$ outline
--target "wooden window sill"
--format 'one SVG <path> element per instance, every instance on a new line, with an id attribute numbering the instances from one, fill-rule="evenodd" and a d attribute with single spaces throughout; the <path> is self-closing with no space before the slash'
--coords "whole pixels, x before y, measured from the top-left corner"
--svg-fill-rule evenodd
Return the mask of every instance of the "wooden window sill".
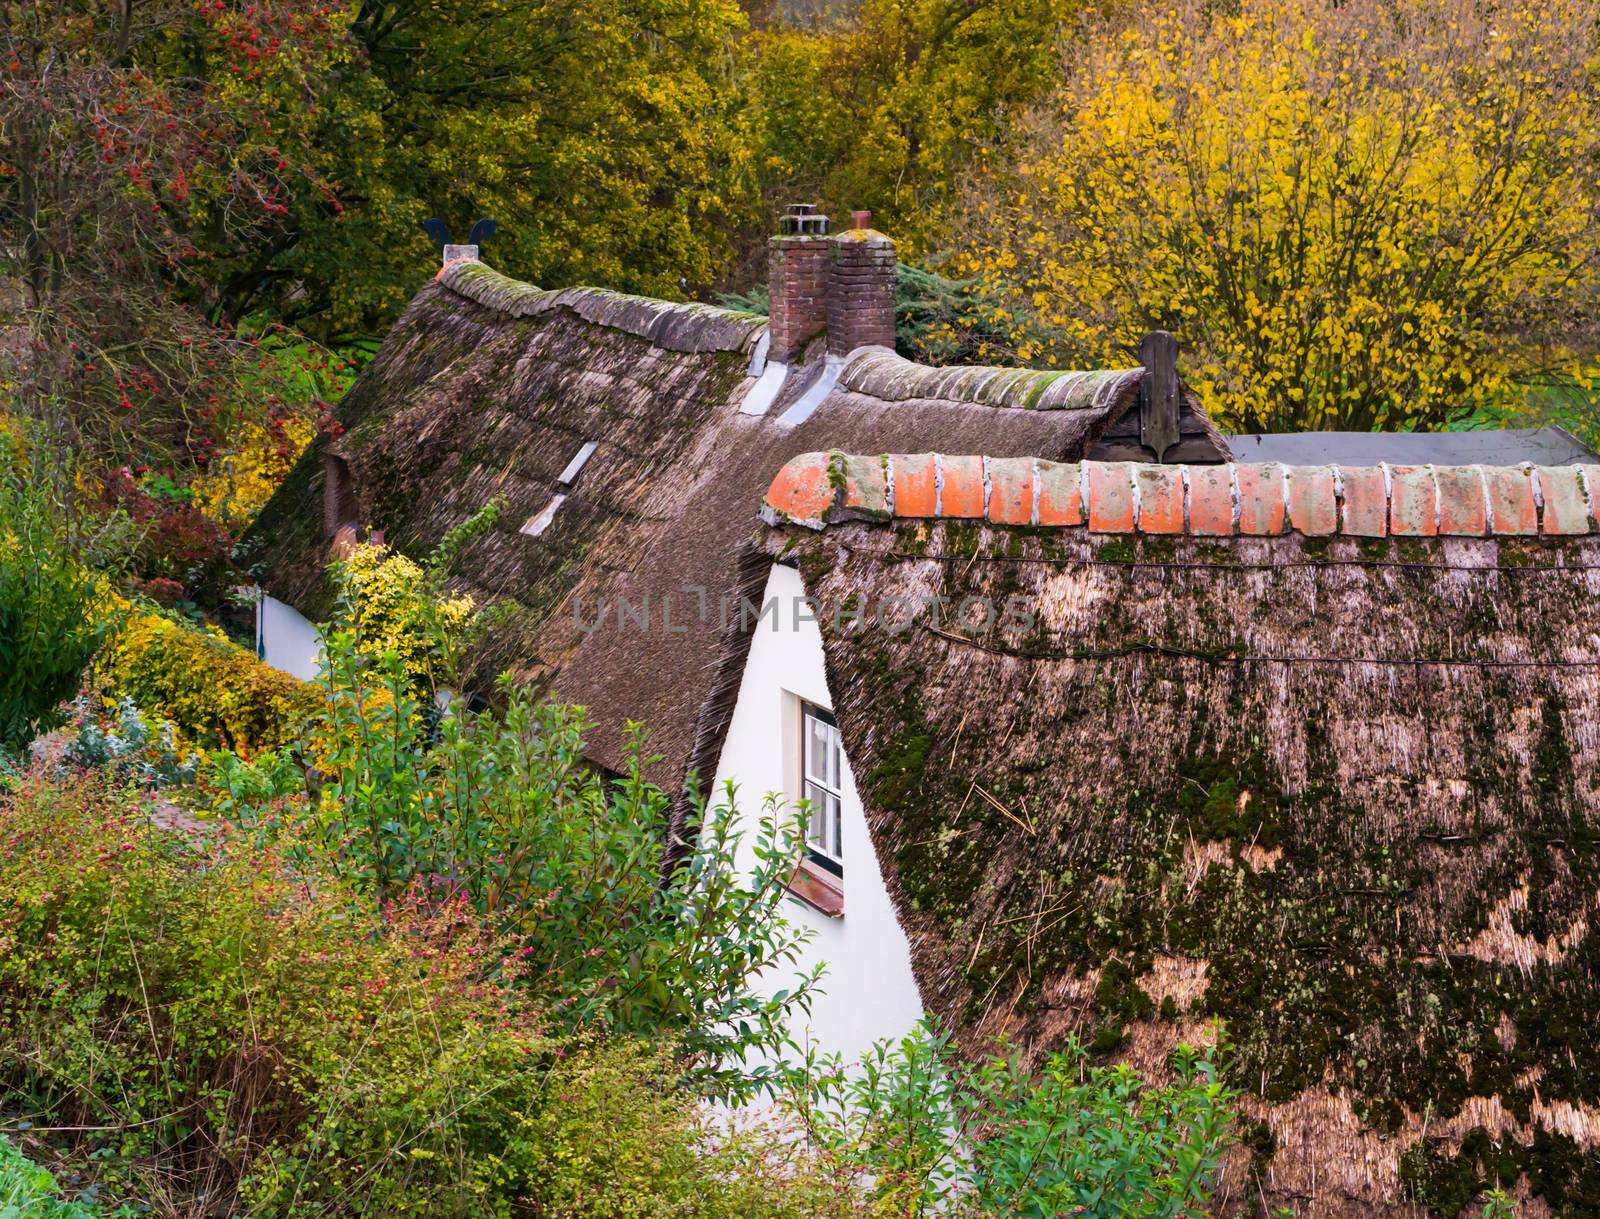
<path id="1" fill-rule="evenodd" d="M 841 918 L 844 910 L 844 896 L 837 879 L 804 859 L 796 868 L 789 880 L 787 887 L 791 895 L 830 918 Z"/>

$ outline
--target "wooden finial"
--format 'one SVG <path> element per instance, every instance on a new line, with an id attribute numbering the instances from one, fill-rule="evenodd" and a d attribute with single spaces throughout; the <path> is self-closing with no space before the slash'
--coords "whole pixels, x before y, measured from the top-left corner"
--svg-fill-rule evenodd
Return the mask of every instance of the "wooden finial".
<path id="1" fill-rule="evenodd" d="M 1158 330 L 1148 333 L 1140 342 L 1139 355 L 1144 371 L 1141 383 L 1140 403 L 1141 443 L 1154 451 L 1158 462 L 1163 461 L 1166 451 L 1180 439 L 1179 421 L 1180 399 L 1178 369 L 1179 344 L 1170 333 Z"/>

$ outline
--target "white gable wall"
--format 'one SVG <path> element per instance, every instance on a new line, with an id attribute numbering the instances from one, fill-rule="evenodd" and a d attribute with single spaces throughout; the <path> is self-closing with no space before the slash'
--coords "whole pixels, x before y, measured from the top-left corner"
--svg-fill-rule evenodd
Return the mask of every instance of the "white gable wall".
<path id="1" fill-rule="evenodd" d="M 318 658 L 321 642 L 317 628 L 293 607 L 263 593 L 257 607 L 257 656 L 271 666 L 303 680 L 313 680 L 319 673 Z"/>
<path id="2" fill-rule="evenodd" d="M 843 769 L 842 836 L 844 910 L 842 917 L 831 918 L 793 897 L 785 905 L 790 919 L 816 931 L 795 972 L 787 967 L 762 980 L 768 994 L 792 984 L 793 975 L 821 962 L 827 967 L 807 1026 L 792 1029 L 797 1040 L 854 1063 L 874 1041 L 907 1034 L 924 1013 L 912 971 L 908 940 L 900 927 L 880 873 L 848 758 Z M 765 794 L 783 793 L 791 804 L 798 795 L 798 699 L 831 710 L 820 631 L 803 606 L 801 577 L 793 568 L 774 564 L 764 598 L 778 605 L 777 622 L 767 612 L 756 627 L 717 774 L 717 796 L 730 778 L 738 785 L 738 804 L 745 831 L 744 865 L 752 870 L 755 862 L 750 845 L 757 831 Z"/>

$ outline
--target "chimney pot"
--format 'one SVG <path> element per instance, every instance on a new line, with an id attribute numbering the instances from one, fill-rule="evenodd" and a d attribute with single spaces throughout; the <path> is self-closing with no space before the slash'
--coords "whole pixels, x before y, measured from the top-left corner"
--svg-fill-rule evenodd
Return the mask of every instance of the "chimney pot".
<path id="1" fill-rule="evenodd" d="M 807 235 L 824 236 L 828 233 L 828 217 L 818 212 L 815 203 L 792 203 L 781 218 L 779 227 L 780 235 L 789 236 Z"/>
<path id="2" fill-rule="evenodd" d="M 828 217 L 819 213 L 813 203 L 795 203 L 780 219 L 780 233 L 769 240 L 770 358 L 780 363 L 787 363 L 804 349 L 805 345 L 823 331 L 827 323 L 826 280 L 828 269 Z"/>
<path id="3" fill-rule="evenodd" d="M 442 265 L 447 266 L 454 262 L 463 261 L 479 261 L 479 246 L 475 244 L 445 244 L 442 251 Z"/>
<path id="4" fill-rule="evenodd" d="M 896 346 L 896 260 L 894 243 L 887 237 L 870 229 L 871 212 L 855 211 L 852 216 L 854 228 L 832 240 L 827 307 L 828 353 L 840 358 L 863 346 Z"/>

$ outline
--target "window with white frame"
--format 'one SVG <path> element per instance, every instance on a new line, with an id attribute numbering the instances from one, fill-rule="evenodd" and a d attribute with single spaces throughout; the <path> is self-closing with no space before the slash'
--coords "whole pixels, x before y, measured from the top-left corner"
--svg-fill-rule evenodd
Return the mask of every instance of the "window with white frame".
<path id="1" fill-rule="evenodd" d="M 810 803 L 806 837 L 808 860 L 835 876 L 842 878 L 842 783 L 843 763 L 841 739 L 836 721 L 830 712 L 809 703 L 801 703 L 801 761 L 802 795 Z"/>

